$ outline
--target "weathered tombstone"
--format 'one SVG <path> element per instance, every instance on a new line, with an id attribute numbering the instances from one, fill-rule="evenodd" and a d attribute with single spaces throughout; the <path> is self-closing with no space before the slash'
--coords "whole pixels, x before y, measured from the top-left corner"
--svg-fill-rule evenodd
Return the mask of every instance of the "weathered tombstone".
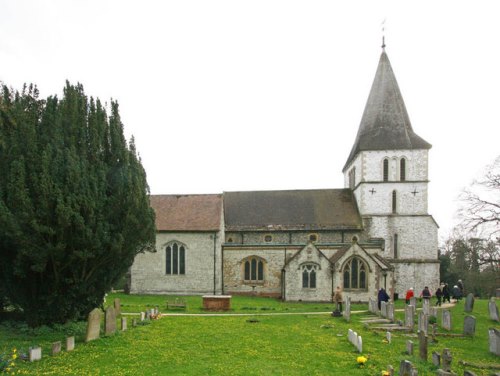
<path id="1" fill-rule="evenodd" d="M 489 351 L 497 356 L 500 356 L 500 331 L 494 328 L 489 328 L 488 332 L 489 340 Z"/>
<path id="2" fill-rule="evenodd" d="M 348 339 L 350 343 L 353 343 L 353 331 L 352 329 L 348 329 Z"/>
<path id="3" fill-rule="evenodd" d="M 132 326 L 135 327 L 137 326 L 137 320 L 138 319 L 134 318 L 132 320 Z"/>
<path id="4" fill-rule="evenodd" d="M 444 348 L 441 356 L 442 364 L 441 366 L 443 370 L 449 372 L 451 371 L 452 355 L 450 349 L 446 348 Z"/>
<path id="5" fill-rule="evenodd" d="M 435 366 L 439 367 L 441 362 L 440 363 L 441 358 L 440 354 L 438 352 L 434 351 L 433 353 L 432 351 L 432 362 Z"/>
<path id="6" fill-rule="evenodd" d="M 90 312 L 88 316 L 87 323 L 87 329 L 86 333 L 85 342 L 88 342 L 99 338 L 100 332 L 101 314 L 101 310 L 97 308 L 96 308 Z"/>
<path id="7" fill-rule="evenodd" d="M 116 316 L 114 307 L 107 307 L 105 313 L 105 335 L 110 335 L 115 333 L 116 331 Z"/>
<path id="8" fill-rule="evenodd" d="M 420 311 L 418 317 L 418 331 L 423 331 L 426 335 L 428 332 L 428 315 L 426 314 L 422 311 Z"/>
<path id="9" fill-rule="evenodd" d="M 406 307 L 405 305 L 405 326 L 409 328 L 413 331 L 414 327 L 414 321 L 415 311 L 415 307 L 411 305 L 407 305 Z"/>
<path id="10" fill-rule="evenodd" d="M 402 360 L 400 363 L 399 375 L 402 376 L 411 376 L 412 368 L 412 364 L 410 361 L 406 360 Z"/>
<path id="11" fill-rule="evenodd" d="M 394 302 L 393 304 L 392 302 L 387 305 L 387 318 L 392 322 L 394 322 Z"/>
<path id="12" fill-rule="evenodd" d="M 381 304 L 380 315 L 384 318 L 388 317 L 387 316 L 387 305 L 388 303 L 384 301 L 382 301 Z"/>
<path id="13" fill-rule="evenodd" d="M 118 316 L 121 314 L 121 308 L 120 299 L 115 297 L 114 302 L 115 315 Z"/>
<path id="14" fill-rule="evenodd" d="M 428 299 L 423 299 L 422 306 L 422 310 L 426 316 L 430 314 L 430 300 Z"/>
<path id="15" fill-rule="evenodd" d="M 450 331 L 452 327 L 451 320 L 451 312 L 448 310 L 443 310 L 442 313 L 442 327 L 446 330 Z"/>
<path id="16" fill-rule="evenodd" d="M 488 304 L 490 319 L 494 321 L 499 322 L 499 312 L 498 308 L 496 304 L 495 298 L 491 298 Z"/>
<path id="17" fill-rule="evenodd" d="M 350 297 L 346 297 L 345 303 L 344 316 L 345 320 L 348 322 L 350 321 L 351 307 L 351 301 Z"/>
<path id="18" fill-rule="evenodd" d="M 75 346 L 75 337 L 73 336 L 71 336 L 66 338 L 66 351 L 70 351 L 74 350 Z"/>
<path id="19" fill-rule="evenodd" d="M 410 304 L 408 305 L 411 305 L 416 308 L 417 306 L 417 301 L 416 297 L 411 297 L 410 300 Z"/>
<path id="20" fill-rule="evenodd" d="M 390 331 L 387 331 L 386 334 L 386 339 L 389 344 L 391 344 L 392 336 Z"/>
<path id="21" fill-rule="evenodd" d="M 359 336 L 357 338 L 357 348 L 359 353 L 362 353 L 363 343 L 362 338 L 363 337 Z"/>
<path id="22" fill-rule="evenodd" d="M 414 345 L 413 341 L 409 340 L 407 340 L 406 344 L 407 354 L 409 355 L 413 355 L 414 349 Z"/>
<path id="23" fill-rule="evenodd" d="M 374 313 L 373 310 L 373 300 L 370 296 L 369 298 L 368 303 L 368 310 L 370 313 Z"/>
<path id="24" fill-rule="evenodd" d="M 469 293 L 466 298 L 464 309 L 464 311 L 469 313 L 473 311 L 474 301 L 474 297 L 472 293 Z"/>
<path id="25" fill-rule="evenodd" d="M 140 312 L 140 320 L 143 321 L 145 320 L 145 313 L 144 312 Z"/>
<path id="26" fill-rule="evenodd" d="M 475 334 L 476 318 L 473 316 L 466 316 L 464 319 L 463 334 L 467 336 L 474 336 Z"/>
<path id="27" fill-rule="evenodd" d="M 54 355 L 55 355 L 61 352 L 62 348 L 62 344 L 61 341 L 56 341 L 58 342 L 53 342 L 51 348 L 51 354 Z"/>
<path id="28" fill-rule="evenodd" d="M 123 331 L 127 330 L 127 318 L 125 317 L 121 317 L 121 330 Z"/>
<path id="29" fill-rule="evenodd" d="M 150 310 L 146 310 L 145 313 L 145 317 L 146 319 L 150 319 Z"/>
<path id="30" fill-rule="evenodd" d="M 437 315 L 438 311 L 437 307 L 430 307 L 429 311 L 429 315 L 430 317 L 434 317 L 437 318 Z"/>
<path id="31" fill-rule="evenodd" d="M 33 347 L 35 348 L 30 347 L 29 350 L 29 361 L 31 362 L 41 360 L 42 356 L 42 351 L 41 347 Z"/>
<path id="32" fill-rule="evenodd" d="M 424 331 L 419 331 L 418 335 L 419 341 L 419 355 L 421 360 L 427 361 L 428 355 L 428 345 L 427 347 L 428 338 Z"/>

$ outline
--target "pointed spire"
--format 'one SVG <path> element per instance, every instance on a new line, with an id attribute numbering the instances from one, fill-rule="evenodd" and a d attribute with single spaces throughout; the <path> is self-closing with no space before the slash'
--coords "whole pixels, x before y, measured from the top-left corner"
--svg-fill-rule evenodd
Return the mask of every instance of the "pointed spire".
<path id="1" fill-rule="evenodd" d="M 402 96 L 386 52 L 383 49 L 379 62 L 377 70 L 365 108 L 353 147 L 344 167 L 344 171 L 360 151 L 369 150 L 431 149 L 431 145 L 414 133 L 409 118 Z"/>

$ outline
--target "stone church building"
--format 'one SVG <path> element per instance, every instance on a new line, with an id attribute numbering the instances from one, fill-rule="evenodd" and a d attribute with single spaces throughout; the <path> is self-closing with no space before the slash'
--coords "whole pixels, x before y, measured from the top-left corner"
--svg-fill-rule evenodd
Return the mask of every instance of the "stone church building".
<path id="1" fill-rule="evenodd" d="M 354 144 L 343 168 L 344 188 L 334 189 L 230 192 L 201 195 L 151 195 L 151 205 L 156 213 L 156 253 L 138 254 L 130 270 L 130 293 L 173 294 L 243 294 L 276 297 L 291 301 L 330 301 L 335 288 L 339 285 L 354 301 L 366 301 L 383 287 L 391 294 L 402 296 L 411 286 L 418 292 L 425 286 L 435 289 L 439 283 L 437 224 L 428 212 L 428 151 L 432 146 L 413 131 L 406 108 L 387 55 L 383 50 Z"/>

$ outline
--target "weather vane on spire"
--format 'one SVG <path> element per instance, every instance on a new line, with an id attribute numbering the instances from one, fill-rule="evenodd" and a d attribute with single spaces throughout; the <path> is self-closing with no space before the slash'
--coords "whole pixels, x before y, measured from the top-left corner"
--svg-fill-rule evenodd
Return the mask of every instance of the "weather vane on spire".
<path id="1" fill-rule="evenodd" d="M 385 43 L 385 24 L 386 20 L 385 17 L 381 24 L 382 38 L 382 46 L 381 46 L 384 51 L 385 51 L 386 44 Z"/>

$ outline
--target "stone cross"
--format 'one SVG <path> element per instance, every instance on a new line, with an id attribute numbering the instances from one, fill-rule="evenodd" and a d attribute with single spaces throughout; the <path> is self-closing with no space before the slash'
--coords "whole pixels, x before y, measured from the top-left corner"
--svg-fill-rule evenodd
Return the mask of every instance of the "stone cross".
<path id="1" fill-rule="evenodd" d="M 66 338 L 66 351 L 70 351 L 74 350 L 75 346 L 75 337 L 73 336 L 71 336 Z"/>
<path id="2" fill-rule="evenodd" d="M 491 298 L 488 304 L 489 313 L 490 315 L 490 319 L 494 321 L 499 322 L 499 312 L 498 308 L 496 304 L 495 298 Z"/>
<path id="3" fill-rule="evenodd" d="M 470 313 L 473 311 L 474 301 L 474 297 L 472 293 L 469 293 L 466 298 L 464 309 L 465 312 Z"/>
<path id="4" fill-rule="evenodd" d="M 446 348 L 444 348 L 441 356 L 442 364 L 441 366 L 444 371 L 450 372 L 451 370 L 452 357 L 450 349 Z"/>
<path id="5" fill-rule="evenodd" d="M 474 336 L 475 334 L 476 318 L 473 316 L 466 316 L 464 319 L 463 334 L 467 336 Z"/>
<path id="6" fill-rule="evenodd" d="M 58 342 L 53 342 L 51 347 L 52 353 L 50 354 L 55 355 L 61 352 L 62 349 L 62 345 L 61 341 L 56 341 Z"/>
<path id="7" fill-rule="evenodd" d="M 451 312 L 448 310 L 443 310 L 442 313 L 442 327 L 446 330 L 450 331 L 452 329 L 451 318 Z"/>
<path id="8" fill-rule="evenodd" d="M 407 340 L 406 344 L 407 354 L 409 355 L 413 355 L 414 349 L 414 345 L 413 341 L 409 340 Z"/>
<path id="9" fill-rule="evenodd" d="M 114 307 L 107 307 L 105 313 L 105 335 L 110 335 L 115 333 L 116 331 L 116 316 Z"/>
<path id="10" fill-rule="evenodd" d="M 42 351 L 41 347 L 33 347 L 35 348 L 30 347 L 29 350 L 29 361 L 31 362 L 39 360 L 41 360 L 42 356 Z"/>
<path id="11" fill-rule="evenodd" d="M 121 313 L 121 307 L 120 300 L 119 298 L 115 298 L 114 301 L 114 307 L 116 316 L 119 316 Z"/>
<path id="12" fill-rule="evenodd" d="M 488 331 L 489 339 L 489 351 L 497 356 L 500 356 L 500 331 L 494 328 L 490 328 Z"/>
<path id="13" fill-rule="evenodd" d="M 415 311 L 415 307 L 411 305 L 406 305 L 405 308 L 405 326 L 411 330 L 412 332 L 414 328 L 414 321 Z"/>
<path id="14" fill-rule="evenodd" d="M 428 353 L 428 345 L 427 347 L 428 338 L 425 332 L 420 330 L 418 334 L 419 338 L 419 355 L 421 360 L 427 361 Z"/>
<path id="15" fill-rule="evenodd" d="M 85 342 L 88 342 L 99 338 L 100 333 L 101 311 L 100 309 L 96 308 L 90 312 L 88 316 L 87 323 L 87 329 L 86 333 Z"/>

